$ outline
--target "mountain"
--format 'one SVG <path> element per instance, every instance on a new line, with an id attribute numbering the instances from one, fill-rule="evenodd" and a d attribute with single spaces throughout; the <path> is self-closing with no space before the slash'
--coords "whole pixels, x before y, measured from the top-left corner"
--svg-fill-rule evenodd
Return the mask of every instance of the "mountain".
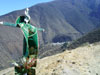
<path id="1" fill-rule="evenodd" d="M 45 32 L 39 32 L 40 39 L 40 43 L 42 44 L 45 43 L 58 42 L 73 41 L 71 40 L 76 39 L 85 33 L 86 33 L 92 30 L 97 27 L 100 27 L 99 16 L 100 0 L 90 0 L 92 1 L 88 0 L 55 0 L 51 2 L 38 4 L 34 6 L 30 7 L 30 13 L 29 11 L 31 18 L 31 24 L 37 26 L 37 27 L 41 27 L 45 29 Z M 24 11 L 25 11 L 24 9 L 22 10 L 15 11 L 5 15 L 1 16 L 0 17 L 0 21 L 4 21 L 11 22 L 15 23 L 16 18 L 20 15 L 24 15 Z"/>
<path id="2" fill-rule="evenodd" d="M 78 39 L 70 43 L 67 48 L 71 49 L 76 48 L 82 45 L 89 43 L 90 44 L 98 42 L 100 42 L 100 28 L 95 30 L 91 32 L 90 32 Z"/>
<path id="3" fill-rule="evenodd" d="M 97 0 L 91 0 L 93 1 L 85 0 L 56 0 L 51 2 L 38 4 L 37 5 L 30 7 L 30 13 L 29 11 L 31 18 L 31 24 L 37 26 L 37 27 L 41 27 L 45 29 L 45 32 L 39 32 L 40 34 L 39 33 L 40 39 L 40 43 L 46 43 L 57 42 L 61 42 L 70 41 L 79 37 L 85 33 L 86 33 L 92 30 L 97 27 L 99 27 L 100 21 L 99 23 L 99 18 L 94 15 L 98 15 L 96 14 L 99 13 L 99 4 L 92 4 L 95 3 L 95 2 L 98 3 L 100 2 Z M 8 14 L 4 15 L 0 17 L 0 21 L 14 22 L 12 23 L 14 23 L 16 19 L 19 15 L 24 15 L 24 8 L 23 10 L 15 11 Z M 96 5 L 98 6 L 95 6 Z"/>
<path id="4" fill-rule="evenodd" d="M 30 9 L 29 13 L 31 17 L 31 24 L 37 27 L 40 27 L 45 29 L 45 32 L 39 32 L 39 40 L 40 44 L 45 44 L 55 42 L 53 43 L 62 42 L 66 42 L 74 40 L 80 37 L 88 32 L 89 32 L 99 27 L 100 27 L 100 23 L 99 18 L 100 20 L 99 13 L 100 1 L 98 0 L 63 0 L 55 0 L 51 2 L 38 4 L 29 8 Z M 0 60 L 1 58 L 0 65 L 0 69 L 3 69 L 7 67 L 11 66 L 11 61 L 13 60 L 17 60 L 19 56 L 23 55 L 22 54 L 22 52 L 23 42 L 22 44 L 23 39 L 23 35 L 20 29 L 18 28 L 11 27 L 5 26 L 0 26 Z M 25 15 L 24 14 L 25 9 L 21 10 L 18 10 L 7 14 L 2 16 L 0 16 L 0 21 L 10 22 L 15 23 L 16 18 L 21 15 Z M 45 49 L 43 52 L 41 51 L 43 53 L 47 50 Z M 55 49 L 54 50 L 55 52 Z"/>
<path id="5" fill-rule="evenodd" d="M 69 51 L 69 50 L 64 51 L 63 53 L 59 53 L 59 54 L 43 58 L 44 59 L 38 59 L 38 64 L 36 70 L 36 75 L 100 75 L 100 65 L 99 67 L 100 63 L 99 63 L 100 61 L 100 42 L 96 44 L 92 44 L 82 47 L 78 47 L 80 48 L 73 49 Z M 0 71 L 0 74 L 5 75 L 14 75 L 14 70 L 13 68 L 10 68 Z"/>
<path id="6" fill-rule="evenodd" d="M 52 43 L 50 44 L 42 45 L 40 49 L 38 55 L 39 53 L 39 57 L 38 58 L 40 59 L 45 57 L 54 55 L 62 52 L 65 51 L 65 48 L 63 48 L 63 44 L 65 43 Z"/>

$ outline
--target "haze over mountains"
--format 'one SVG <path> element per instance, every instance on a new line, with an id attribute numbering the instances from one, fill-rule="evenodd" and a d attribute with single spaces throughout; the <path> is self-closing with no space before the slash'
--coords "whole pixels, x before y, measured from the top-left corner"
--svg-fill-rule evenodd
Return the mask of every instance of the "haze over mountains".
<path id="1" fill-rule="evenodd" d="M 78 38 L 84 34 L 93 30 L 99 27 L 100 27 L 100 7 L 100 0 L 55 0 L 51 2 L 38 4 L 29 8 L 30 9 L 29 13 L 31 17 L 31 24 L 37 26 L 35 27 L 40 27 L 45 29 L 45 32 L 39 32 L 40 45 L 41 44 L 45 44 L 55 42 L 53 43 L 60 42 L 66 42 L 74 40 Z M 19 28 L 10 27 L 4 26 L 0 26 L 0 57 L 1 55 L 0 59 L 2 59 L 0 62 L 0 68 L 2 69 L 9 66 L 10 62 L 5 62 L 8 61 L 9 61 L 13 59 L 17 59 L 18 57 L 18 56 L 22 55 L 22 48 L 23 44 L 22 43 L 23 39 L 23 35 Z M 11 22 L 15 23 L 16 18 L 21 15 L 24 15 L 24 11 L 26 10 L 22 9 L 24 10 L 20 10 L 12 12 L 2 16 L 0 16 L 0 21 Z M 6 57 L 6 59 L 3 59 L 3 57 Z"/>

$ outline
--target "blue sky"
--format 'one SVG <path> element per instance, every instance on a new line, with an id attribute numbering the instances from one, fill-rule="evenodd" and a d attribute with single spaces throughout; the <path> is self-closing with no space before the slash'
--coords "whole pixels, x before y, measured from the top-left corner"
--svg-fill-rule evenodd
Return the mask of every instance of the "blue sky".
<path id="1" fill-rule="evenodd" d="M 36 4 L 45 2 L 49 2 L 53 0 L 0 0 L 0 16 L 8 13 L 13 11 L 23 9 L 27 7 L 29 7 Z"/>

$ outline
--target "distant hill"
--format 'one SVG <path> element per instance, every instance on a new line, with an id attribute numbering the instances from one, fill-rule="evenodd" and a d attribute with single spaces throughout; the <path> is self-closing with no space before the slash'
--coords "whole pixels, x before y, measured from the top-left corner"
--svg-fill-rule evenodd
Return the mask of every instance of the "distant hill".
<path id="1" fill-rule="evenodd" d="M 39 39 L 40 45 L 42 44 L 53 43 L 62 42 L 66 42 L 74 40 L 91 31 L 99 27 L 100 27 L 100 18 L 99 16 L 100 0 L 55 0 L 51 2 L 38 4 L 29 8 L 30 9 L 29 13 L 31 16 L 31 24 L 37 26 L 35 27 L 40 27 L 45 29 L 45 32 L 39 32 Z M 19 56 L 23 55 L 22 54 L 22 50 L 23 42 L 22 44 L 23 38 L 23 36 L 21 30 L 18 28 L 11 27 L 5 26 L 0 26 L 0 69 L 2 69 L 10 66 L 11 65 L 9 61 L 13 60 L 17 60 Z M 24 14 L 25 9 L 21 10 L 19 10 L 6 14 L 2 16 L 0 16 L 0 21 L 11 22 L 15 23 L 16 18 L 21 15 L 25 15 Z M 46 50 L 47 49 L 43 50 L 45 52 Z"/>
<path id="2" fill-rule="evenodd" d="M 89 33 L 78 39 L 69 44 L 68 47 L 70 49 L 76 48 L 82 45 L 83 44 L 90 43 L 91 44 L 96 42 L 100 42 L 100 28 L 98 29 L 93 31 Z"/>

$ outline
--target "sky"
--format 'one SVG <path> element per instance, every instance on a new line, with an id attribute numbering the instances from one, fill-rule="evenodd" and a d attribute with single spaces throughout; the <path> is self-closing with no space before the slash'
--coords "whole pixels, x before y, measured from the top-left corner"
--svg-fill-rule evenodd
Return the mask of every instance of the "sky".
<path id="1" fill-rule="evenodd" d="M 0 0 L 0 16 L 8 13 L 16 10 L 20 10 L 31 6 L 35 5 L 39 3 L 49 2 L 53 0 Z"/>

